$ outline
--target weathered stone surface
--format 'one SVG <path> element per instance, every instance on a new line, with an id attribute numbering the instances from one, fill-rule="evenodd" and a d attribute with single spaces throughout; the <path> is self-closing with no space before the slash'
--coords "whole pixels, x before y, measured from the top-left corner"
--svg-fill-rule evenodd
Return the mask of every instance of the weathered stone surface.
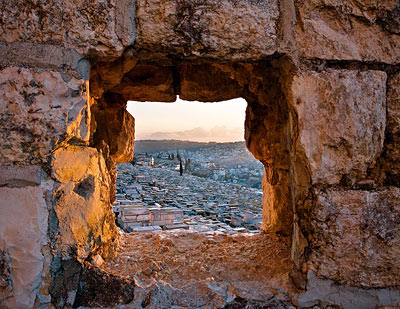
<path id="1" fill-rule="evenodd" d="M 135 20 L 136 12 L 136 5 L 135 1 L 127 0 L 115 0 L 115 32 L 119 40 L 120 40 L 124 47 L 128 46 L 134 43 L 136 34 L 136 24 Z"/>
<path id="2" fill-rule="evenodd" d="M 391 134 L 399 138 L 400 132 L 400 71 L 397 74 L 391 77 L 388 81 L 388 85 L 387 112 L 387 127 Z"/>
<path id="3" fill-rule="evenodd" d="M 104 272 L 125 278 L 135 278 L 135 299 L 126 307 L 139 308 L 143 307 L 152 308 L 169 308 L 173 307 L 194 308 L 246 308 L 246 304 L 251 308 L 289 308 L 291 285 L 286 283 L 291 264 L 289 256 L 290 246 L 290 239 L 272 234 L 261 233 L 251 237 L 243 235 L 209 235 L 180 231 L 182 232 L 162 232 L 156 235 L 141 233 L 123 234 L 121 242 L 121 247 L 115 258 L 102 264 L 99 268 Z"/>
<path id="4" fill-rule="evenodd" d="M 105 257 L 112 253 L 114 243 L 118 236 L 110 203 L 110 188 L 112 184 L 103 155 L 97 149 L 83 146 L 69 146 L 57 149 L 54 153 L 52 161 L 53 177 L 61 183 L 54 195 L 55 204 L 54 209 L 57 217 L 60 236 L 58 245 L 64 257 L 70 257 L 75 255 L 79 258 L 85 259 L 92 252 L 98 251 Z"/>
<path id="5" fill-rule="evenodd" d="M 132 48 L 123 53 L 122 57 L 112 62 L 100 62 L 95 65 L 91 70 L 90 85 L 90 90 L 91 96 L 97 99 L 101 98 L 105 92 L 115 87 L 119 86 L 124 75 L 130 71 L 134 68 L 138 61 L 136 54 Z"/>
<path id="6" fill-rule="evenodd" d="M 307 292 L 299 296 L 298 301 L 300 306 L 305 307 L 311 307 L 317 305 L 323 306 L 325 308 L 331 306 L 340 306 L 340 308 L 361 308 L 365 309 L 386 308 L 395 308 L 400 306 L 400 290 L 392 288 L 379 289 L 375 288 L 367 289 L 363 289 L 355 287 L 345 286 L 338 285 L 335 281 L 318 278 L 313 271 L 309 271 L 307 275 L 308 282 L 307 285 Z"/>
<path id="7" fill-rule="evenodd" d="M 400 147 L 400 76 L 393 64 L 400 63 L 400 3 L 396 0 L 359 0 L 355 1 L 323 0 L 278 1 L 274 0 L 139 0 L 71 1 L 51 0 L 47 2 L 11 0 L 0 4 L 0 165 L 0 182 L 0 307 L 40 307 L 51 302 L 58 307 L 85 305 L 113 306 L 133 300 L 133 283 L 119 279 L 120 272 L 136 266 L 132 263 L 123 270 L 113 264 L 118 272 L 115 277 L 82 269 L 82 260 L 98 257 L 103 268 L 115 251 L 118 235 L 110 205 L 115 193 L 116 163 L 130 161 L 133 152 L 134 120 L 125 110 L 126 100 L 174 102 L 178 94 L 185 99 L 211 101 L 243 96 L 248 102 L 245 127 L 246 143 L 249 149 L 264 165 L 264 230 L 288 235 L 292 233 L 292 258 L 297 268 L 292 274 L 309 273 L 308 290 L 299 305 L 378 306 L 399 305 L 398 292 L 377 287 L 399 286 Z M 272 287 L 270 266 L 283 261 L 289 265 L 288 241 L 255 247 L 243 242 L 240 252 L 236 238 L 225 251 L 243 260 L 223 266 L 219 248 L 215 248 L 215 261 L 206 265 L 200 260 L 189 260 L 181 253 L 187 250 L 188 257 L 197 258 L 187 247 L 162 246 L 161 259 L 169 256 L 184 279 L 192 278 L 193 282 L 183 282 L 166 268 L 137 273 L 152 281 L 159 275 L 171 276 L 172 285 L 161 283 L 135 292 L 138 297 L 130 305 L 141 306 L 179 303 L 190 307 L 212 304 L 230 307 L 256 306 L 261 294 L 265 306 L 289 306 L 287 279 L 289 269 L 280 267 Z M 311 58 L 340 61 L 316 61 L 334 69 L 317 68 L 318 72 L 303 71 Z M 260 264 L 262 272 L 241 255 L 247 249 Z M 207 252 L 212 244 L 208 239 L 195 249 Z M 274 254 L 279 245 L 285 245 L 284 256 Z M 227 276 L 216 285 L 213 274 Z M 210 270 L 214 272 L 199 282 L 198 277 Z M 134 45 L 135 19 L 138 24 L 138 37 Z M 113 289 L 111 296 L 94 289 Z M 263 279 L 272 290 L 259 287 Z M 242 282 L 250 272 L 252 281 Z M 344 289 L 339 284 L 357 286 Z M 138 242 L 133 242 L 132 247 L 137 250 Z M 285 285 L 284 293 L 277 287 Z M 304 289 L 305 282 L 297 282 Z"/>
<path id="8" fill-rule="evenodd" d="M 133 158 L 134 146 L 135 120 L 126 109 L 126 103 L 118 99 L 109 98 L 107 101 L 103 100 L 97 103 L 92 109 L 94 123 L 92 125 L 92 144 L 96 147 L 100 146 L 104 141 L 108 146 L 110 157 L 117 163 L 130 162 Z"/>
<path id="9" fill-rule="evenodd" d="M 40 166 L 35 165 L 33 166 L 0 166 L 0 186 L 16 187 L 31 186 L 37 186 L 41 184 L 41 177 L 42 172 Z"/>
<path id="10" fill-rule="evenodd" d="M 87 265 L 83 270 L 74 305 L 76 307 L 80 306 L 93 307 L 112 307 L 117 305 L 130 303 L 134 299 L 135 285 L 134 280 L 129 280 L 116 275 L 104 272 L 97 268 Z"/>
<path id="11" fill-rule="evenodd" d="M 114 57 L 119 55 L 126 46 L 133 43 L 135 30 L 133 21 L 134 5 L 133 1 L 123 0 L 91 1 L 87 2 L 75 1 L 66 1 L 55 0 L 43 2 L 14 0 L 0 2 L 0 18 L 2 26 L 0 30 L 0 40 L 7 42 L 23 42 L 46 43 L 75 49 L 82 54 L 91 54 Z"/>
<path id="12" fill-rule="evenodd" d="M 330 69 L 321 73 L 313 72 L 303 72 L 295 76 L 292 87 L 293 98 L 298 114 L 299 120 L 300 140 L 310 164 L 313 183 L 337 184 L 345 177 L 352 182 L 366 177 L 367 168 L 373 164 L 382 151 L 386 121 L 386 73 L 378 71 L 357 71 L 335 70 Z"/>
<path id="13" fill-rule="evenodd" d="M 64 80 L 69 73 L 77 73 L 70 70 L 76 70 L 79 62 L 82 58 L 74 49 L 61 47 L 59 46 L 48 44 L 37 44 L 29 42 L 14 42 L 12 43 L 0 42 L 0 53 L 2 56 L 0 63 L 4 66 L 26 66 L 54 70 L 60 70 L 64 71 Z"/>
<path id="14" fill-rule="evenodd" d="M 262 180 L 263 200 L 263 220 L 262 229 L 265 231 L 272 231 L 287 235 L 292 234 L 292 228 L 293 212 L 291 208 L 290 181 L 290 176 L 287 170 L 274 169 L 269 166 L 265 166 L 264 172 Z"/>
<path id="15" fill-rule="evenodd" d="M 139 0 L 136 4 L 137 36 L 136 47 L 150 49 L 154 52 L 158 51 L 192 57 L 208 57 L 229 59 L 233 60 L 261 58 L 273 54 L 276 49 L 277 21 L 279 14 L 278 4 L 276 0 L 249 1 L 217 1 L 213 0 L 201 1 L 184 1 Z"/>
<path id="16" fill-rule="evenodd" d="M 8 254 L 0 249 L 0 304 L 5 299 L 12 296 L 13 295 L 13 291 L 10 262 L 10 258 Z"/>
<path id="17" fill-rule="evenodd" d="M 6 266 L 10 270 L 8 279 L 12 282 L 4 282 L 4 288 L 2 282 L 5 278 L 0 273 L 0 284 L 1 288 L 0 307 L 13 308 L 33 308 L 37 297 L 39 297 L 42 278 L 42 271 L 45 261 L 42 251 L 43 247 L 47 244 L 47 229 L 48 211 L 45 196 L 45 190 L 41 187 L 34 187 L 30 186 L 22 188 L 10 188 L 4 187 L 0 188 L 0 251 L 6 253 L 8 262 Z M 13 290 L 8 293 L 2 293 L 11 285 Z"/>
<path id="18" fill-rule="evenodd" d="M 173 82 L 174 82 L 173 72 L 170 67 L 166 67 L 142 64 L 138 64 L 129 72 L 124 75 L 120 84 L 110 90 L 110 92 L 120 94 L 126 101 L 130 100 L 139 101 L 172 102 L 176 101 L 176 95 Z"/>
<path id="19" fill-rule="evenodd" d="M 385 141 L 383 153 L 379 159 L 377 167 L 372 174 L 380 185 L 391 185 L 400 186 L 400 146 L 399 148 L 400 140 L 400 73 L 397 73 L 389 78 L 388 82 L 387 99 L 387 123 Z"/>
<path id="20" fill-rule="evenodd" d="M 297 16 L 296 35 L 296 43 L 303 57 L 339 60 L 349 60 L 374 61 L 395 64 L 400 62 L 400 38 L 398 13 L 399 9 L 398 1 L 394 0 L 383 1 L 375 0 L 352 1 L 326 0 L 307 0 L 303 1 L 296 1 Z"/>
<path id="21" fill-rule="evenodd" d="M 53 278 L 51 283 L 50 292 L 52 299 L 52 304 L 57 308 L 62 308 L 69 307 L 71 308 L 74 304 L 77 292 L 79 287 L 79 283 L 83 267 L 82 268 L 82 263 L 78 262 L 75 258 L 65 259 L 61 259 L 57 258 L 53 260 L 53 265 L 52 269 L 53 273 Z"/>
<path id="22" fill-rule="evenodd" d="M 396 187 L 388 187 L 372 191 L 329 189 L 316 191 L 317 199 L 311 220 L 313 229 L 311 240 L 311 248 L 310 267 L 316 272 L 317 276 L 333 280 L 342 284 L 365 287 L 383 287 L 400 286 L 400 264 L 398 258 L 400 254 L 400 189 Z"/>
<path id="23" fill-rule="evenodd" d="M 233 99 L 242 96 L 243 91 L 236 81 L 231 78 L 229 73 L 230 68 L 225 69 L 229 72 L 225 72 L 218 65 L 206 64 L 193 65 L 189 64 L 183 64 L 179 66 L 180 80 L 180 91 L 179 93 L 180 99 L 192 101 L 191 100 L 210 102 L 215 102 Z"/>
<path id="24" fill-rule="evenodd" d="M 379 20 L 382 24 L 384 28 L 388 31 L 393 33 L 400 34 L 400 4 L 397 0 L 397 6 L 395 0 L 390 0 L 387 4 L 383 2 L 383 9 L 379 10 Z M 378 2 L 380 7 L 382 4 Z"/>
<path id="25" fill-rule="evenodd" d="M 398 73 L 391 78 L 388 83 L 387 116 L 387 132 L 388 136 L 386 142 L 386 157 L 390 163 L 386 170 L 386 175 L 385 184 L 392 184 L 400 187 L 400 146 L 399 148 L 400 140 L 400 73 Z"/>
<path id="26" fill-rule="evenodd" d="M 29 69 L 13 67 L 7 67 L 0 71 L 0 122 L 1 126 L 0 137 L 0 142 L 2 146 L 0 150 L 0 161 L 2 165 L 7 165 L 19 163 L 30 164 L 45 163 L 55 143 L 67 138 L 75 137 L 87 142 L 89 138 L 89 129 L 90 113 L 87 108 L 86 85 L 73 77 L 66 83 L 59 72 L 39 72 Z"/>
<path id="27" fill-rule="evenodd" d="M 84 179 L 87 175 L 95 175 L 99 167 L 99 155 L 96 149 L 90 148 L 86 148 L 79 146 L 68 146 L 70 147 L 57 149 L 54 153 L 53 158 L 52 169 L 53 177 L 57 180 L 62 183 L 70 181 L 80 181 Z"/>
<path id="28" fill-rule="evenodd" d="M 292 224 L 293 216 L 291 188 L 292 179 L 290 177 L 289 142 L 294 131 L 289 128 L 289 110 L 280 78 L 281 72 L 267 66 L 255 66 L 247 65 L 240 68 L 235 75 L 236 79 L 244 89 L 248 89 L 251 93 L 244 96 L 248 103 L 245 122 L 245 138 L 248 149 L 264 165 L 263 188 L 263 230 L 272 231 L 288 235 L 292 233 Z"/>

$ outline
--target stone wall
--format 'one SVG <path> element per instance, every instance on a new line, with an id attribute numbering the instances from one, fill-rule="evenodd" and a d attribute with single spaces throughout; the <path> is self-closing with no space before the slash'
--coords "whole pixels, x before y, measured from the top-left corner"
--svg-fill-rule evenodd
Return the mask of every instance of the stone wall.
<path id="1" fill-rule="evenodd" d="M 0 306 L 12 308 L 28 308 L 52 303 L 59 307 L 73 304 L 78 285 L 80 267 L 78 261 L 83 261 L 93 255 L 112 256 L 118 241 L 118 235 L 111 207 L 115 163 L 110 155 L 110 146 L 106 144 L 99 148 L 90 147 L 91 130 L 93 126 L 91 109 L 95 102 L 89 94 L 90 62 L 86 59 L 95 55 L 109 58 L 118 57 L 124 48 L 133 42 L 134 26 L 131 19 L 134 9 L 129 1 L 118 1 L 111 3 L 78 3 L 58 1 L 43 3 L 14 1 L 0 4 L 2 25 L 0 31 L 1 68 L 0 89 L 1 129 L 0 248 L 2 256 Z M 127 130 L 133 138 L 133 122 L 131 117 Z M 118 148 L 113 154 L 121 161 L 130 159 L 125 157 L 118 158 Z M 133 140 L 126 147 L 131 154 L 133 148 Z"/>
<path id="2" fill-rule="evenodd" d="M 47 235 L 48 221 L 49 195 L 51 195 L 52 183 L 43 179 L 39 166 L 31 166 L 27 168 L 15 167 L 1 167 L 2 183 L 7 185 L 0 188 L 1 199 L 0 206 L 0 233 L 1 237 L 0 250 L 2 257 L 2 270 L 0 274 L 1 286 L 0 286 L 2 305 L 11 308 L 33 307 L 36 301 L 51 303 L 48 291 L 48 281 L 44 269 L 49 267 L 51 261 L 49 243 Z"/>
<path id="3" fill-rule="evenodd" d="M 400 275 L 398 257 L 400 253 L 400 51 L 400 2 L 396 0 L 381 1 L 289 0 L 190 1 L 166 0 L 49 1 L 45 2 L 12 0 L 0 3 L 0 144 L 0 307 L 31 307 L 51 303 L 59 307 L 74 304 L 82 263 L 95 255 L 112 256 L 119 239 L 110 205 L 114 200 L 117 163 L 129 161 L 132 157 L 134 136 L 134 120 L 125 110 L 126 100 L 174 102 L 177 95 L 187 100 L 216 101 L 243 96 L 247 101 L 245 133 L 247 147 L 264 165 L 264 230 L 292 235 L 292 256 L 300 276 L 312 273 L 319 279 L 359 288 L 398 288 Z"/>

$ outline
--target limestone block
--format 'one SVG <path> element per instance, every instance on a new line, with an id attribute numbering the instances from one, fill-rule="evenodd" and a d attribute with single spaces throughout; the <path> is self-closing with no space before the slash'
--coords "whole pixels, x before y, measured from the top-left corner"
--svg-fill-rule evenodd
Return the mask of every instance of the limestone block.
<path id="1" fill-rule="evenodd" d="M 292 89 L 294 105 L 298 112 L 300 136 L 300 143 L 304 150 L 310 165 L 313 183 L 338 184 L 344 175 L 356 180 L 365 177 L 366 170 L 374 162 L 381 152 L 383 144 L 386 124 L 386 73 L 378 71 L 356 71 L 334 70 L 330 69 L 321 73 L 313 72 L 302 72 L 294 78 Z"/>
<path id="2" fill-rule="evenodd" d="M 47 245 L 47 233 L 48 211 L 44 196 L 45 192 L 44 187 L 35 187 L 31 186 L 22 188 L 10 188 L 4 187 L 0 188 L 0 250 L 9 255 L 12 285 L 13 290 L 11 296 L 0 300 L 0 307 L 13 308 L 33 308 L 35 300 L 39 293 L 39 288 L 41 284 L 42 271 L 45 259 L 42 253 L 42 246 Z"/>
<path id="3" fill-rule="evenodd" d="M 351 1 L 329 0 L 308 0 L 304 1 L 296 1 L 296 6 L 298 19 L 295 32 L 297 46 L 304 57 L 325 59 L 342 60 L 374 61 L 395 64 L 400 62 L 400 21 L 397 16 L 399 8 L 396 0 L 381 1 L 377 0 Z"/>
<path id="4" fill-rule="evenodd" d="M 78 63 L 82 57 L 73 49 L 69 48 L 65 48 L 49 44 L 42 44 L 27 42 L 16 42 L 12 43 L 0 42 L 0 54 L 2 55 L 0 62 L 3 66 L 27 66 L 55 70 L 60 69 L 69 70 L 71 69 L 76 70 Z"/>
<path id="5" fill-rule="evenodd" d="M 23 162 L 27 164 L 45 163 L 52 149 L 57 142 L 65 138 L 75 137 L 84 141 L 89 141 L 89 131 L 90 113 L 88 109 L 88 101 L 86 92 L 87 86 L 77 79 L 73 78 L 66 82 L 58 72 L 42 72 L 24 68 L 6 67 L 0 71 L 0 122 L 2 129 L 0 133 L 0 161 L 2 165 L 8 165 Z"/>
<path id="6" fill-rule="evenodd" d="M 106 166 L 105 159 L 95 148 L 80 146 L 70 146 L 56 149 L 52 161 L 53 177 L 61 183 L 55 193 L 55 204 L 54 208 L 58 221 L 58 227 L 60 235 L 60 249 L 64 257 L 70 257 L 71 252 L 75 251 L 78 257 L 84 259 L 92 252 L 97 251 L 105 257 L 109 254 L 108 249 L 113 246 L 113 242 L 117 239 L 118 235 L 110 202 L 111 179 Z"/>
<path id="7" fill-rule="evenodd" d="M 319 277 L 330 279 L 348 285 L 366 287 L 383 287 L 400 286 L 400 265 L 399 261 L 400 251 L 400 188 L 394 187 L 384 187 L 373 191 L 332 189 L 316 191 L 316 203 L 311 220 L 313 232 L 309 240 L 311 244 L 311 250 L 310 265 Z"/>
<path id="8" fill-rule="evenodd" d="M 354 287 L 338 285 L 333 280 L 329 280 L 318 278 L 313 271 L 309 271 L 307 275 L 308 282 L 307 285 L 307 292 L 298 296 L 298 300 L 301 307 L 312 307 L 324 303 L 329 309 L 329 305 L 338 306 L 341 308 L 361 308 L 365 309 L 386 308 L 397 308 L 400 304 L 400 290 L 392 288 L 379 289 L 375 288 L 365 289 Z"/>
<path id="9" fill-rule="evenodd" d="M 1 2 L 0 17 L 2 24 L 0 31 L 0 40 L 7 42 L 20 42 L 49 43 L 70 48 L 75 48 L 80 54 L 96 54 L 102 56 L 116 56 L 122 52 L 123 48 L 133 43 L 135 30 L 134 21 L 134 2 L 126 0 L 86 1 L 68 1 L 54 0 L 43 2 L 31 3 L 19 0 Z"/>
<path id="10" fill-rule="evenodd" d="M 205 1 L 147 0 L 138 0 L 136 4 L 137 36 L 136 47 L 195 57 L 202 56 L 236 60 L 243 59 L 254 59 L 273 54 L 276 49 L 277 27 L 277 22 L 279 15 L 278 1 L 274 0 L 250 1 L 223 1 L 209 0 Z"/>
<path id="11" fill-rule="evenodd" d="M 55 179 L 62 183 L 70 181 L 80 181 L 84 179 L 89 175 L 96 175 L 98 171 L 99 157 L 97 149 L 93 148 L 77 146 L 69 146 L 67 147 L 60 148 L 54 151 L 52 162 L 52 174 Z"/>
<path id="12" fill-rule="evenodd" d="M 31 186 L 36 186 L 41 184 L 41 168 L 37 164 L 32 166 L 0 166 L 0 186 L 16 187 Z"/>

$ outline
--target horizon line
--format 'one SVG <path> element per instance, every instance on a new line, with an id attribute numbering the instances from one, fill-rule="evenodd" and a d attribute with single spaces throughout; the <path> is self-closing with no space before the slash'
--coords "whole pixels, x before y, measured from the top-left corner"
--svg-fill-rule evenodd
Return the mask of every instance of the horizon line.
<path id="1" fill-rule="evenodd" d="M 230 141 L 224 142 L 209 141 L 205 142 L 197 141 L 188 140 L 172 139 L 139 139 L 134 141 L 134 142 L 145 141 L 150 141 L 154 142 L 161 141 L 180 141 L 184 142 L 199 143 L 212 143 L 216 144 L 227 143 L 234 143 L 245 142 L 244 138 L 243 140 Z"/>

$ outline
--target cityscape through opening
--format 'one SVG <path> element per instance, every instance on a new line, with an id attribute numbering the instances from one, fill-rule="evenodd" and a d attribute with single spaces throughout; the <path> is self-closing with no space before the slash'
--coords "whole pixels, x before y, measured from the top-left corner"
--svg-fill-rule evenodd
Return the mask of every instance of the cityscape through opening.
<path id="1" fill-rule="evenodd" d="M 244 119 L 247 102 L 242 98 L 216 103 L 208 103 L 184 101 L 179 99 L 174 103 L 138 102 L 129 102 L 127 110 L 135 117 L 135 154 L 132 162 L 118 165 L 118 172 L 116 201 L 113 207 L 116 217 L 117 225 L 126 232 L 142 232 L 168 230 L 184 230 L 208 234 L 255 234 L 259 232 L 262 224 L 262 194 L 261 185 L 263 166 L 247 149 L 244 140 Z"/>

